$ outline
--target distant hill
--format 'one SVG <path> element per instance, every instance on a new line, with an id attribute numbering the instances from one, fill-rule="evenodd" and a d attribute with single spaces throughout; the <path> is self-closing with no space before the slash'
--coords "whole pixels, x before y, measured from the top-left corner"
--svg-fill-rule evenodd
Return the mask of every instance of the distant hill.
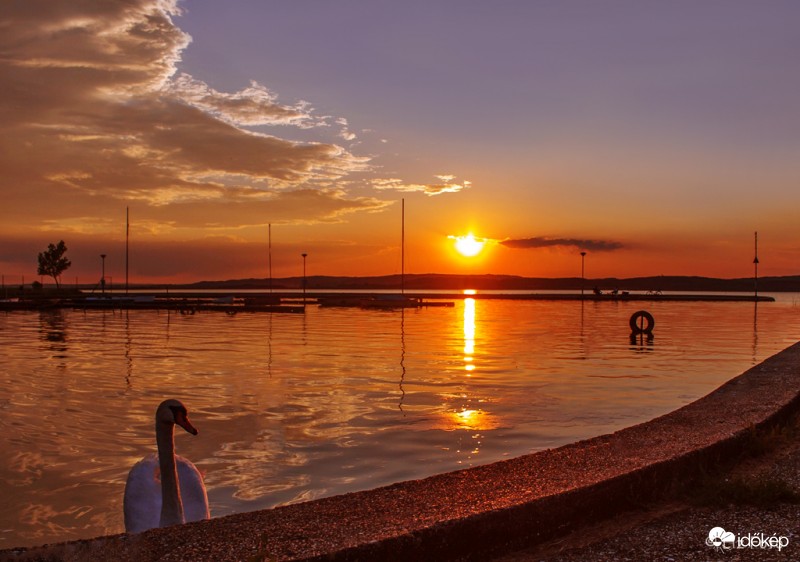
<path id="1" fill-rule="evenodd" d="M 605 290 L 614 289 L 634 291 L 660 290 L 665 291 L 699 291 L 751 292 L 755 289 L 753 278 L 726 279 L 692 276 L 657 276 L 622 279 L 612 278 L 586 279 L 583 283 L 580 277 L 562 278 L 535 278 L 504 275 L 406 274 L 404 281 L 406 290 L 462 290 L 466 289 L 491 290 L 580 290 L 582 286 L 589 290 L 595 287 Z M 308 276 L 306 286 L 308 290 L 386 290 L 401 289 L 401 275 L 366 277 L 326 276 Z M 271 282 L 267 279 L 240 279 L 220 281 L 204 281 L 185 286 L 194 289 L 268 289 Z M 758 292 L 800 292 L 800 276 L 758 278 Z M 276 290 L 287 289 L 297 289 L 302 287 L 302 277 L 272 279 L 271 287 Z"/>

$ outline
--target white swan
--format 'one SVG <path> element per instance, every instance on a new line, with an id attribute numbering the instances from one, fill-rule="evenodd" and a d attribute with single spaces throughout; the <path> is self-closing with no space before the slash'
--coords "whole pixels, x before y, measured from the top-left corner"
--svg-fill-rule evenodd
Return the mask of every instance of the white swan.
<path id="1" fill-rule="evenodd" d="M 186 407 L 179 400 L 171 399 L 161 403 L 157 409 L 155 419 L 158 454 L 149 455 L 134 465 L 128 475 L 124 495 L 124 515 L 126 532 L 136 533 L 157 527 L 162 527 L 210 518 L 207 495 L 200 471 L 189 461 L 174 454 L 173 426 L 177 424 L 193 435 L 197 435 L 198 431 L 189 421 Z"/>

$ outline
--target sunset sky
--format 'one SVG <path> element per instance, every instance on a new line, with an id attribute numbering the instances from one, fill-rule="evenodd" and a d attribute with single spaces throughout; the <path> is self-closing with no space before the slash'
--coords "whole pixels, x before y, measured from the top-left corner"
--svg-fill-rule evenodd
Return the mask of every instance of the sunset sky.
<path id="1" fill-rule="evenodd" d="M 753 231 L 759 231 L 759 275 L 800 274 L 800 4 L 790 1 L 614 1 L 340 0 L 183 0 L 29 0 L 4 2 L 0 8 L 0 190 L 0 270 L 7 285 L 36 279 L 36 254 L 63 238 L 73 265 L 62 281 L 87 283 L 100 277 L 100 253 L 107 254 L 106 271 L 116 284 L 124 279 L 126 206 L 131 214 L 131 282 L 179 282 L 268 276 L 268 227 L 271 223 L 273 276 L 302 275 L 302 253 L 307 252 L 308 275 L 379 275 L 400 273 L 401 198 L 405 198 L 406 273 L 490 273 L 553 277 L 580 276 L 580 251 L 586 251 L 586 276 L 692 275 L 742 277 L 753 275 Z M 474 258 L 456 253 L 456 238 L 471 233 L 486 244 Z"/>

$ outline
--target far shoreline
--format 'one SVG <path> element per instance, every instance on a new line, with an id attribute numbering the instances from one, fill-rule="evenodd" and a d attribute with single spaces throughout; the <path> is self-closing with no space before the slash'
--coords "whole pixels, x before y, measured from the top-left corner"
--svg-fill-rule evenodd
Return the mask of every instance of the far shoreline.
<path id="1" fill-rule="evenodd" d="M 752 295 L 783 292 L 800 292 L 800 275 L 755 277 L 727 279 L 696 276 L 665 275 L 633 278 L 585 278 L 577 277 L 545 278 L 495 274 L 447 274 L 426 273 L 422 274 L 396 274 L 380 276 L 344 276 L 316 275 L 274 278 L 256 278 L 200 281 L 183 283 L 161 282 L 108 282 L 103 288 L 100 283 L 62 283 L 59 291 L 51 279 L 40 279 L 30 284 L 3 283 L 1 298 L 28 297 L 44 293 L 89 293 L 96 295 L 110 292 L 118 295 L 127 291 L 160 293 L 174 292 L 238 291 L 276 293 L 301 291 L 305 288 L 308 293 L 316 291 L 360 292 L 364 291 L 413 293 L 438 292 L 460 293 L 467 290 L 502 292 L 560 292 L 565 293 L 582 292 L 588 297 L 596 289 L 605 294 L 615 291 L 634 293 L 740 293 Z"/>

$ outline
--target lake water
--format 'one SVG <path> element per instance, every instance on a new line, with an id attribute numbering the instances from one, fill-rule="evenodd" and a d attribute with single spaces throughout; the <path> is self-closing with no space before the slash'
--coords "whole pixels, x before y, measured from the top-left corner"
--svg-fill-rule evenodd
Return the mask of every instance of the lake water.
<path id="1" fill-rule="evenodd" d="M 159 402 L 168 396 L 183 399 L 200 434 L 195 437 L 176 430 L 176 450 L 204 471 L 213 516 L 260 509 L 422 477 L 524 454 L 612 431 L 661 415 L 704 395 L 727 380 L 800 339 L 800 295 L 784 294 L 774 303 L 661 303 L 474 300 L 457 301 L 455 307 L 389 311 L 308 307 L 305 314 L 198 313 L 190 316 L 162 311 L 56 311 L 0 313 L 0 549 L 123 532 L 122 497 L 127 472 L 138 459 L 155 450 L 152 415 Z M 653 341 L 630 341 L 628 319 L 639 308 L 650 310 L 656 321 Z"/>

